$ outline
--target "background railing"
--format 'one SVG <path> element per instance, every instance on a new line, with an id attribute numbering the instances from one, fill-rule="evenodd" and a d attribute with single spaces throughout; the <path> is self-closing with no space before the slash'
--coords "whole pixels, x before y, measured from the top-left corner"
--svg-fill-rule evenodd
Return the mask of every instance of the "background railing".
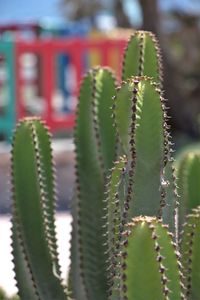
<path id="1" fill-rule="evenodd" d="M 81 78 L 88 68 L 97 65 L 108 66 L 112 67 L 120 79 L 122 53 L 126 43 L 126 39 L 108 39 L 102 38 L 98 39 L 84 38 L 72 38 L 68 39 L 50 39 L 18 40 L 14 43 L 10 42 L 0 41 L 0 122 L 0 132 L 7 140 L 11 136 L 11 132 L 17 120 L 25 116 L 34 115 L 39 115 L 46 121 L 52 132 L 60 130 L 71 130 L 74 125 L 74 115 Z"/>

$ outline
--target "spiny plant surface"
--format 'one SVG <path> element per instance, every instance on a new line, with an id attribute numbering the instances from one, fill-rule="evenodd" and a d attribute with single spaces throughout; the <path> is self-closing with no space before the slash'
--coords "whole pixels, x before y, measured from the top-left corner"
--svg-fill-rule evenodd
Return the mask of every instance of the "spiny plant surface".
<path id="1" fill-rule="evenodd" d="M 83 300 L 200 300 L 199 271 L 200 267 L 199 212 L 198 202 L 199 192 L 198 180 L 200 167 L 198 156 L 186 157 L 175 172 L 171 146 L 166 103 L 162 90 L 162 69 L 160 51 L 157 40 L 152 33 L 141 31 L 133 33 L 125 50 L 121 83 L 117 85 L 115 75 L 107 68 L 93 68 L 84 77 L 81 85 L 77 111 L 75 132 L 76 176 L 75 190 L 72 207 L 71 261 L 67 288 L 61 279 L 58 256 L 55 223 L 55 205 L 56 197 L 51 145 L 48 130 L 38 118 L 27 118 L 19 122 L 14 135 L 12 149 L 12 176 L 13 194 L 12 243 L 17 285 L 21 300 L 62 300 L 66 299 Z M 177 182 L 179 186 L 180 213 L 178 216 L 178 201 Z"/>
<path id="2" fill-rule="evenodd" d="M 19 123 L 14 136 L 12 152 L 12 174 L 13 196 L 12 238 L 12 242 L 16 277 L 20 297 L 23 299 L 67 299 L 61 284 L 60 273 L 60 267 L 58 263 L 58 259 L 55 228 L 55 223 L 54 208 L 55 204 L 54 179 L 52 159 L 52 153 L 50 143 L 49 133 L 40 120 L 36 118 L 27 118 Z"/>

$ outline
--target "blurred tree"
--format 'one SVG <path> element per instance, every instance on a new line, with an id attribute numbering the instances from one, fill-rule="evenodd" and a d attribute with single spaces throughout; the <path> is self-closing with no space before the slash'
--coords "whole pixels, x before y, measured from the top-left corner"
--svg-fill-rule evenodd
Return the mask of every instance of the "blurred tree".
<path id="1" fill-rule="evenodd" d="M 158 0 L 151 0 L 151 4 L 149 0 L 139 0 L 141 6 L 143 21 L 143 30 L 149 30 L 155 33 L 158 37 L 163 55 L 164 77 L 164 85 L 165 95 L 167 99 L 169 99 L 170 114 L 172 117 L 171 123 L 174 129 L 183 131 L 194 137 L 199 136 L 199 132 L 198 117 L 200 113 L 199 101 L 196 101 L 199 99 L 192 99 L 191 94 L 189 100 L 185 88 L 186 83 L 183 78 L 180 67 L 173 58 L 171 54 L 171 50 L 169 46 L 169 41 L 163 31 L 163 26 L 161 19 L 161 14 L 159 8 Z M 188 34 L 187 37 L 188 40 Z"/>
<path id="2" fill-rule="evenodd" d="M 64 14 L 67 18 L 68 19 L 77 21 L 82 19 L 87 18 L 91 19 L 93 21 L 98 11 L 102 9 L 103 7 L 101 1 L 97 0 L 61 0 L 61 5 Z"/>
<path id="3" fill-rule="evenodd" d="M 125 28 L 131 28 L 131 24 L 129 19 L 124 10 L 123 1 L 124 0 L 115 0 L 114 2 L 113 13 L 116 19 L 118 27 Z"/>
<path id="4" fill-rule="evenodd" d="M 170 114 L 172 117 L 171 123 L 174 129 L 177 129 L 186 132 L 190 135 L 195 136 L 199 136 L 199 126 L 198 121 L 200 114 L 200 105 L 198 100 L 198 96 L 200 99 L 200 77 L 196 84 L 196 88 L 189 92 L 187 89 L 188 81 L 186 81 L 189 73 L 185 74 L 187 67 L 190 68 L 190 74 L 193 74 L 200 64 L 199 46 L 194 49 L 194 37 L 200 37 L 199 28 L 195 27 L 196 33 L 194 33 L 194 22 L 192 17 L 192 27 L 190 13 L 187 13 L 187 17 L 179 14 L 180 13 L 173 15 L 182 22 L 182 30 L 178 33 L 177 40 L 182 41 L 185 55 L 179 56 L 178 59 L 173 56 L 174 49 L 170 43 L 170 36 L 163 32 L 163 21 L 159 6 L 158 0 L 138 0 L 141 8 L 143 23 L 143 29 L 154 32 L 158 37 L 163 55 L 164 75 L 164 85 L 165 95 L 169 100 Z M 106 1 L 100 0 L 60 0 L 62 5 L 62 9 L 68 19 L 75 20 L 79 20 L 87 17 L 91 20 L 93 25 L 95 25 L 95 17 L 100 10 L 105 10 L 108 4 Z M 116 19 L 118 27 L 127 28 L 131 28 L 131 22 L 126 14 L 124 5 L 125 1 L 121 0 L 110 0 L 109 3 L 112 3 L 112 13 Z M 185 53 L 194 62 L 191 67 Z M 196 53 L 197 59 L 194 61 L 194 53 Z"/>
<path id="5" fill-rule="evenodd" d="M 151 4 L 148 0 L 140 0 L 141 12 L 142 10 L 143 28 L 144 30 L 148 30 L 154 32 L 159 38 L 160 39 L 161 32 L 160 31 L 161 27 L 160 26 L 160 15 L 158 5 L 158 1 L 156 0 L 151 0 Z"/>
<path id="6" fill-rule="evenodd" d="M 73 20 L 80 20 L 85 18 L 89 18 L 91 20 L 92 24 L 94 24 L 94 20 L 99 11 L 106 9 L 107 5 L 103 1 L 99 0 L 61 0 L 61 6 L 64 14 L 68 19 Z M 130 28 L 131 26 L 128 16 L 126 14 L 124 9 L 123 0 L 114 0 L 113 3 L 112 8 L 112 12 L 116 19 L 118 28 L 119 27 L 126 28 Z"/>

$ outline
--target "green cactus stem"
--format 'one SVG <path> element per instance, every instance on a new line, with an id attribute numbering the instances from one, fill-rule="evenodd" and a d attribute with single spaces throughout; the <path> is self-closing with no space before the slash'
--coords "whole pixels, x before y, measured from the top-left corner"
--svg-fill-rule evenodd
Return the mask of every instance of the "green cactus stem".
<path id="1" fill-rule="evenodd" d="M 174 233 L 174 237 L 177 243 L 178 243 L 179 233 L 178 222 L 179 222 L 178 218 L 179 208 L 179 197 L 178 190 L 176 173 L 174 165 L 174 160 L 170 153 L 168 154 L 169 160 L 164 170 L 164 173 L 161 180 L 163 180 L 163 191 L 165 195 L 165 204 L 163 208 L 162 209 L 162 220 L 164 224 L 168 224 L 169 226 L 169 231 Z"/>
<path id="2" fill-rule="evenodd" d="M 71 254 L 72 261 L 71 270 L 71 281 L 74 298 L 82 300 L 86 298 L 90 300 L 94 299 L 99 300 L 107 299 L 107 286 L 106 263 L 107 259 L 105 243 L 106 239 L 105 237 L 106 229 L 103 227 L 105 220 L 103 220 L 105 205 L 104 199 L 105 187 L 105 182 L 108 171 L 112 166 L 116 156 L 116 136 L 115 129 L 112 124 L 112 113 L 111 109 L 112 103 L 112 97 L 115 93 L 116 83 L 112 73 L 107 69 L 95 68 L 88 72 L 84 79 L 81 87 L 77 113 L 77 119 L 75 131 L 76 161 L 76 190 L 74 203 L 72 212 L 73 218 L 72 231 Z M 81 293 L 77 286 L 77 279 L 81 287 Z"/>
<path id="3" fill-rule="evenodd" d="M 182 256 L 183 272 L 185 280 L 184 279 L 186 290 L 186 295 L 188 300 L 196 300 L 200 299 L 200 284 L 199 286 L 200 278 L 200 222 L 200 207 L 192 210 L 190 214 L 186 217 L 186 222 L 183 227 L 183 231 L 181 236 L 181 240 L 180 244 Z"/>
<path id="4" fill-rule="evenodd" d="M 50 139 L 48 131 L 42 122 L 37 118 L 27 118 L 19 122 L 13 139 L 12 152 L 12 176 L 13 194 L 12 243 L 17 284 L 19 290 L 19 294 L 22 300 L 33 299 L 66 300 L 66 296 L 60 278 L 60 268 L 58 260 L 54 210 L 56 197 L 55 190 L 53 165 L 52 160 L 52 153 L 50 143 Z"/>
<path id="5" fill-rule="evenodd" d="M 146 75 L 144 76 L 152 77 L 153 81 L 160 85 L 161 85 L 162 81 L 162 70 L 161 57 L 159 45 L 155 36 L 153 33 L 145 31 L 135 31 L 131 37 L 127 45 L 124 56 L 123 67 L 123 72 L 122 79 L 125 80 L 133 76 L 141 76 Z"/>
<path id="6" fill-rule="evenodd" d="M 177 184 L 179 188 L 178 191 L 180 196 L 179 221 L 179 226 L 181 229 L 181 225 L 186 221 L 186 215 L 191 212 L 191 210 L 195 208 L 200 205 L 200 155 L 196 153 L 188 152 L 190 153 L 185 154 L 182 158 L 177 165 L 177 177 L 178 179 Z"/>
<path id="7" fill-rule="evenodd" d="M 161 201 L 163 201 L 164 193 L 162 193 L 162 187 L 161 177 L 168 158 L 168 150 L 169 146 L 167 142 L 165 124 L 165 112 L 164 103 L 160 91 L 152 81 L 152 80 L 146 77 L 134 77 L 127 82 L 124 82 L 117 92 L 115 100 L 114 109 L 115 123 L 118 133 L 121 146 L 120 152 L 128 156 L 128 162 L 126 171 L 127 175 L 127 192 L 126 201 L 128 220 L 135 216 L 142 215 L 158 216 L 160 211 Z"/>
<path id="8" fill-rule="evenodd" d="M 130 38 L 125 51 L 123 63 L 123 72 L 122 79 L 126 80 L 134 76 L 147 76 L 151 78 L 161 89 L 162 87 L 163 75 L 162 64 L 162 60 L 160 47 L 156 37 L 153 33 L 146 31 L 135 31 L 133 35 Z M 178 228 L 177 224 L 178 220 L 177 216 L 178 212 L 178 195 L 176 185 L 176 178 L 172 163 L 171 146 L 170 142 L 169 127 L 167 123 L 167 115 L 166 108 L 163 107 L 164 117 L 165 120 L 163 124 L 165 144 L 165 151 L 168 162 L 166 160 L 166 171 L 163 169 L 161 176 L 161 186 L 160 188 L 162 196 L 160 214 L 163 218 L 163 221 L 170 226 L 170 231 L 175 233 L 176 238 L 178 234 Z M 127 146 L 127 141 L 123 141 L 122 140 L 124 148 L 124 142 Z M 163 97 L 161 97 L 163 104 L 165 101 Z M 124 119 L 127 109 L 122 117 Z M 124 129 L 126 133 L 126 131 L 125 124 L 124 125 Z M 124 135 L 127 136 L 127 133 Z M 126 93 L 125 91 L 122 92 Z"/>
<path id="9" fill-rule="evenodd" d="M 105 224 L 107 231 L 107 242 L 108 264 L 108 274 L 109 292 L 108 292 L 110 299 L 118 299 L 119 293 L 117 289 L 119 282 L 119 278 L 113 276 L 117 273 L 117 268 L 119 261 L 117 256 L 119 249 L 119 237 L 121 225 L 122 215 L 124 207 L 123 198 L 124 200 L 123 193 L 124 186 L 123 181 L 123 172 L 125 169 L 127 161 L 125 157 L 121 157 L 118 161 L 116 161 L 108 180 L 107 190 L 106 195 L 106 215 L 105 213 L 106 224 Z M 111 286 L 112 288 L 112 294 L 111 291 Z"/>
<path id="10" fill-rule="evenodd" d="M 182 278 L 180 270 L 180 263 L 178 259 L 179 255 L 172 241 L 171 235 L 168 232 L 166 227 L 162 225 L 162 223 L 155 218 L 147 217 L 137 217 L 130 223 L 126 225 L 126 229 L 122 234 L 125 238 L 122 245 L 121 286 L 123 295 L 121 299 L 134 300 L 146 300 L 147 298 L 150 300 L 178 300 L 185 299 L 182 290 L 183 288 L 181 282 Z"/>

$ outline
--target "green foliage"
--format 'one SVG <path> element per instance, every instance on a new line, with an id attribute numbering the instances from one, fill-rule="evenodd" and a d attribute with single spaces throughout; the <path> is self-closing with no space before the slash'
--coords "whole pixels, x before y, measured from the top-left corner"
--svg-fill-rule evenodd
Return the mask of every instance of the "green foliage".
<path id="1" fill-rule="evenodd" d="M 187 212 L 199 205 L 199 189 L 200 163 L 199 156 L 192 154 L 181 161 L 179 169 L 175 174 L 166 109 L 162 91 L 162 78 L 160 52 L 157 42 L 153 34 L 139 30 L 132 36 L 125 51 L 123 69 L 123 82 L 116 88 L 116 79 L 108 68 L 94 68 L 86 74 L 81 84 L 75 131 L 76 174 L 75 191 L 72 206 L 71 260 L 68 292 L 61 282 L 57 248 L 54 211 L 56 198 L 51 146 L 48 131 L 41 120 L 34 118 L 27 118 L 19 122 L 13 139 L 12 158 L 13 209 L 12 226 L 12 243 L 16 277 L 19 295 L 22 300 L 60 300 L 64 299 L 85 300 L 199 300 L 200 253 L 199 244 L 200 219 L 199 208 L 186 217 Z M 184 227 L 181 244 L 177 239 L 180 235 L 178 230 L 182 228 L 183 219 L 188 221 Z M 179 187 L 180 201 L 180 220 L 178 229 L 178 203 L 177 183 Z M 181 263 L 179 249 L 181 249 L 182 256 Z"/>

